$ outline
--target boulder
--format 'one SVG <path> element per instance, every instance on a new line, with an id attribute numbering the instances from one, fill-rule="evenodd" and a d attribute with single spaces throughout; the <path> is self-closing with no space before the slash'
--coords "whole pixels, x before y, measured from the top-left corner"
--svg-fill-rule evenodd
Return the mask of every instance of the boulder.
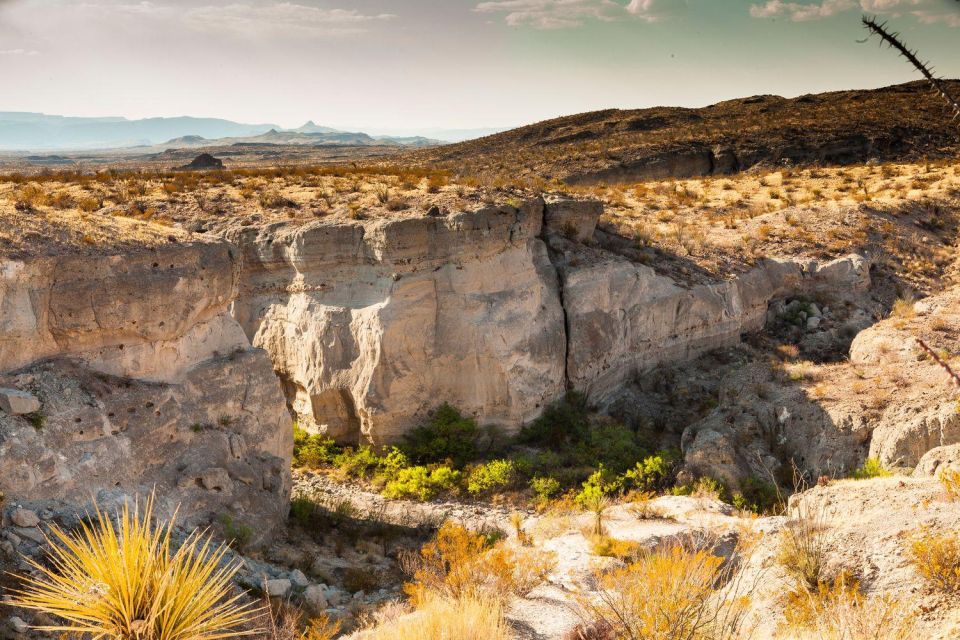
<path id="1" fill-rule="evenodd" d="M 603 212 L 602 202 L 590 200 L 579 200 L 558 196 L 545 196 L 544 201 L 544 230 L 549 233 L 556 233 L 578 242 L 585 242 L 592 238 L 596 229 L 599 219 Z"/>
<path id="2" fill-rule="evenodd" d="M 291 590 L 292 584 L 289 579 L 272 579 L 265 581 L 263 587 L 266 595 L 272 598 L 283 598 L 287 596 Z"/>
<path id="3" fill-rule="evenodd" d="M 28 393 L 13 389 L 2 388 L 0 391 L 0 410 L 13 415 L 22 415 L 31 414 L 39 411 L 41 404 L 37 398 Z"/>

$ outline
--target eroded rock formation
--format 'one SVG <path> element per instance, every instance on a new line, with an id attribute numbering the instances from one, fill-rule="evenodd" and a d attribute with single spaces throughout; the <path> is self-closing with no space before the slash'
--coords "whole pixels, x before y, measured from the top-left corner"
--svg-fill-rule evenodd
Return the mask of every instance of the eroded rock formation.
<path id="1" fill-rule="evenodd" d="M 30 393 L 40 401 L 40 409 L 25 416 L 0 411 L 0 489 L 13 496 L 84 501 L 104 490 L 145 494 L 155 487 L 170 510 L 181 502 L 183 515 L 199 522 L 220 514 L 260 523 L 260 536 L 284 517 L 290 486 L 291 433 L 283 395 L 265 352 L 253 348 L 228 310 L 234 292 L 235 254 L 230 244 L 221 241 L 192 243 L 113 256 L 90 257 L 70 255 L 0 263 L 0 371 L 7 371 L 0 385 Z"/>

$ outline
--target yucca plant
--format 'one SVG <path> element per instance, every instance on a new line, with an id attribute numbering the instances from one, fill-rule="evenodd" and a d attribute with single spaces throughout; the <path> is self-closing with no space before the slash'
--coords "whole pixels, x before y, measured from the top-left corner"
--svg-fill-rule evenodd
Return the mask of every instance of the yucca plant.
<path id="1" fill-rule="evenodd" d="M 25 586 L 13 591 L 13 598 L 8 604 L 53 615 L 62 622 L 36 629 L 98 640 L 215 640 L 256 634 L 252 622 L 261 612 L 254 605 L 241 602 L 242 593 L 234 592 L 231 581 L 240 566 L 235 562 L 225 562 L 226 545 L 215 546 L 208 534 L 194 532 L 176 550 L 171 537 L 176 515 L 163 525 L 153 525 L 154 498 L 151 494 L 141 512 L 136 501 L 132 509 L 126 505 L 117 513 L 116 521 L 97 507 L 91 523 L 83 522 L 76 533 L 68 533 L 57 527 L 51 527 L 49 561 L 46 565 L 28 559 L 37 576 L 19 576 Z"/>

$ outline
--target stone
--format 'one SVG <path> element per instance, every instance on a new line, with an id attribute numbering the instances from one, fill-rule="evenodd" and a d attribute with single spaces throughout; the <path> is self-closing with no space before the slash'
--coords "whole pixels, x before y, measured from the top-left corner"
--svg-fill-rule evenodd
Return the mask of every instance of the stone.
<path id="1" fill-rule="evenodd" d="M 319 615 L 327 609 L 329 605 L 326 596 L 326 592 L 324 588 L 319 585 L 310 585 L 305 590 L 303 594 L 303 599 L 310 612 L 315 615 Z"/>
<path id="2" fill-rule="evenodd" d="M 199 478 L 201 483 L 204 488 L 211 491 L 224 492 L 229 493 L 233 487 L 233 482 L 230 477 L 229 472 L 223 468 L 217 467 L 207 469 L 201 472 Z"/>
<path id="3" fill-rule="evenodd" d="M 296 569 L 289 573 L 289 578 L 293 586 L 300 588 L 306 588 L 310 583 L 308 579 L 303 572 L 298 569 Z"/>
<path id="4" fill-rule="evenodd" d="M 32 541 L 37 544 L 45 544 L 46 539 L 42 531 L 35 526 L 30 528 L 19 527 L 16 529 L 16 533 L 20 538 Z"/>
<path id="5" fill-rule="evenodd" d="M 578 200 L 560 196 L 547 196 L 544 200 L 544 229 L 549 233 L 559 234 L 577 242 L 585 242 L 592 238 L 596 229 L 599 219 L 603 212 L 603 206 L 601 202 L 592 200 Z"/>
<path id="6" fill-rule="evenodd" d="M 285 598 L 291 590 L 292 584 L 290 580 L 281 578 L 282 579 L 276 579 L 266 580 L 264 583 L 264 590 L 269 597 Z"/>
<path id="7" fill-rule="evenodd" d="M 40 519 L 34 511 L 25 509 L 18 507 L 11 514 L 11 520 L 15 526 L 26 528 L 34 527 L 38 526 Z"/>
<path id="8" fill-rule="evenodd" d="M 806 319 L 806 328 L 809 330 L 816 330 L 820 325 L 821 321 L 821 317 L 817 316 L 812 316 Z"/>
<path id="9" fill-rule="evenodd" d="M 19 634 L 26 634 L 29 632 L 30 628 L 28 624 L 20 618 L 16 616 L 12 616 L 9 620 L 10 627 L 13 632 Z"/>
<path id="10" fill-rule="evenodd" d="M 28 393 L 13 389 L 4 388 L 0 388 L 0 410 L 13 415 L 23 415 L 35 413 L 40 410 L 41 404 L 37 398 Z"/>

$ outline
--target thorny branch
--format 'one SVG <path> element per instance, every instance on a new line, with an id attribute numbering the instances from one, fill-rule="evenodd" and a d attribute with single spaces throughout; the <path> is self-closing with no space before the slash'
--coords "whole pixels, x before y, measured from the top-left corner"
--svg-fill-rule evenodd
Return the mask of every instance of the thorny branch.
<path id="1" fill-rule="evenodd" d="M 945 361 L 930 347 L 922 340 L 916 337 L 916 340 L 920 347 L 942 368 L 943 368 L 956 386 L 960 388 L 960 375 L 953 371 L 949 364 Z"/>

